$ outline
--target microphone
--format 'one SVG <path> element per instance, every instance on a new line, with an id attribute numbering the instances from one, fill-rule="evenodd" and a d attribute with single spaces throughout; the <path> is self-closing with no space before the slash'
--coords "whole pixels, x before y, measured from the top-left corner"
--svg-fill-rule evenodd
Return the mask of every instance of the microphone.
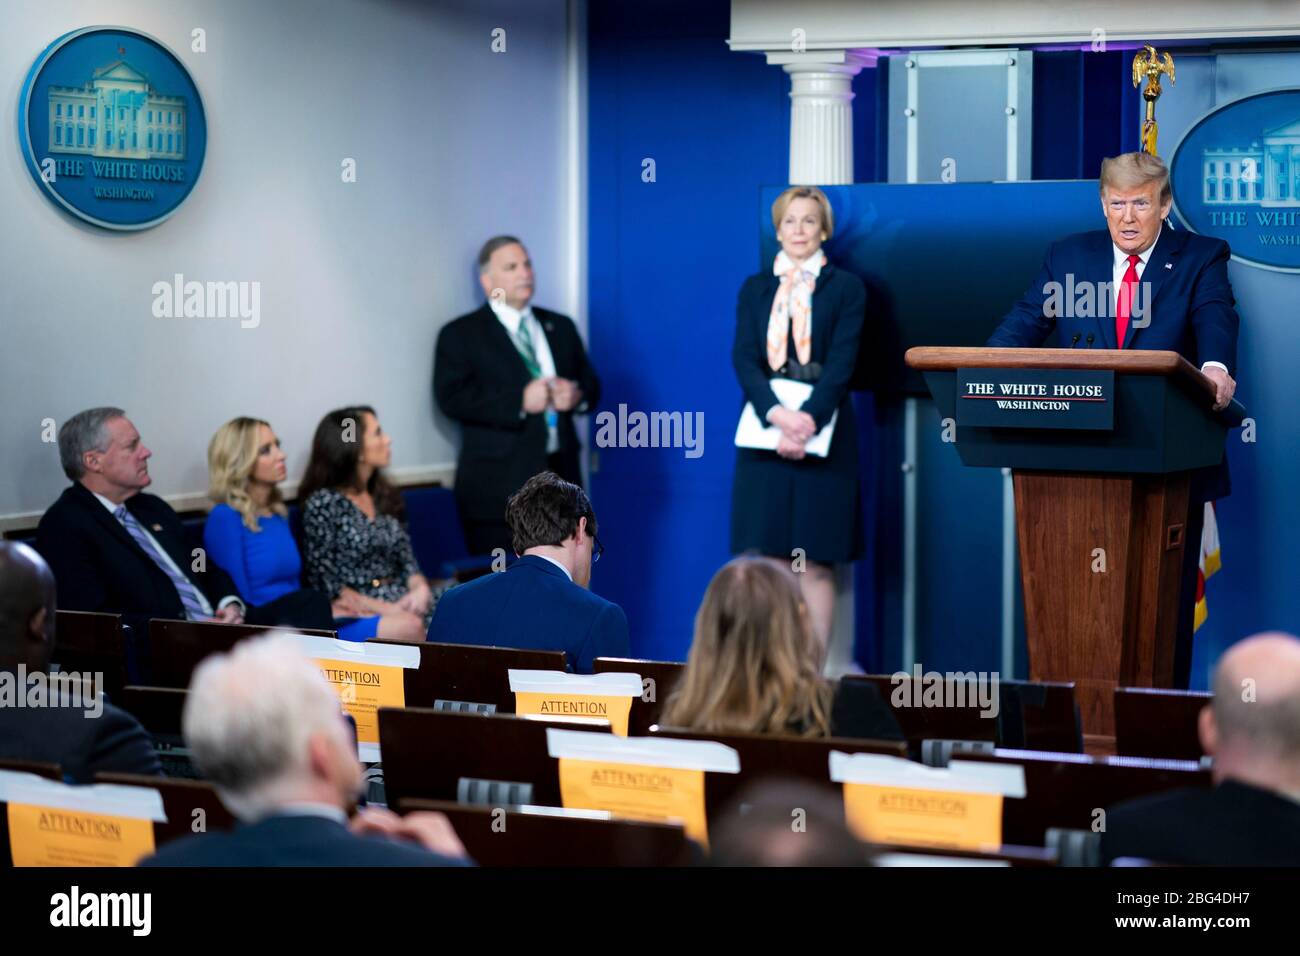
<path id="1" fill-rule="evenodd" d="M 1089 333 L 1086 338 L 1086 344 L 1088 348 L 1091 348 L 1094 341 L 1094 334 Z"/>
<path id="2" fill-rule="evenodd" d="M 1071 350 L 1076 346 L 1081 337 L 1081 333 L 1075 333 L 1072 338 L 1070 345 Z"/>

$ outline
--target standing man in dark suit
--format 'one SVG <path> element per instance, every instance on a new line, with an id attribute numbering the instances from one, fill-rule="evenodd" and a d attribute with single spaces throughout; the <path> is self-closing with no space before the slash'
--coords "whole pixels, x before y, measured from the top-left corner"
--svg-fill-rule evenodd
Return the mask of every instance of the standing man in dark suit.
<path id="1" fill-rule="evenodd" d="M 183 838 L 165 846 L 142 866 L 228 867 L 253 866 L 387 866 L 418 867 L 466 865 L 465 851 L 444 814 L 417 812 L 402 818 L 388 810 L 366 810 L 348 819 L 356 805 L 363 778 L 352 731 L 340 711 L 339 699 L 318 667 L 285 635 L 270 635 L 242 641 L 229 653 L 210 656 L 195 671 L 183 713 L 183 734 L 197 764 L 240 824 L 231 831 Z"/>
<path id="2" fill-rule="evenodd" d="M 601 554 L 595 514 L 584 490 L 548 471 L 530 478 L 508 503 L 505 514 L 513 535 L 513 550 L 521 558 L 503 572 L 488 574 L 444 592 L 431 623 L 427 639 L 434 642 L 564 651 L 570 666 L 575 673 L 591 674 L 596 656 L 626 657 L 629 653 L 628 624 L 622 608 L 590 592 L 591 565 Z"/>
<path id="3" fill-rule="evenodd" d="M 161 767 L 148 735 L 134 717 L 104 701 L 90 686 L 91 697 L 48 673 L 55 642 L 55 580 L 48 566 L 34 550 L 21 543 L 0 542 L 0 682 L 11 684 L 12 693 L 0 695 L 0 758 L 58 764 L 69 783 L 90 783 L 97 772 L 113 772 L 160 775 Z M 41 691 L 42 706 L 31 706 L 32 691 Z"/>
<path id="4" fill-rule="evenodd" d="M 147 466 L 151 453 L 122 409 L 102 406 L 75 414 L 60 427 L 58 442 L 62 468 L 73 483 L 45 513 L 38 526 L 36 546 L 54 571 L 62 609 L 122 614 L 123 622 L 142 635 L 150 618 L 182 619 L 334 629 L 327 597 L 314 591 L 298 591 L 257 607 L 245 607 L 231 578 L 212 562 L 192 554 L 185 542 L 181 519 L 163 499 L 142 491 L 152 482 Z"/>
<path id="5" fill-rule="evenodd" d="M 597 404 L 601 386 L 571 318 L 530 305 L 534 289 L 533 267 L 523 243 L 511 236 L 497 236 L 485 243 L 478 256 L 480 281 L 487 299 L 482 307 L 449 323 L 438 336 L 434 370 L 434 393 L 439 409 L 462 425 L 462 443 L 457 466 L 455 493 L 470 552 L 482 554 L 511 547 L 511 534 L 504 520 L 505 502 L 530 476 L 549 469 L 572 483 L 581 484 L 580 446 L 573 418 Z"/>
<path id="6" fill-rule="evenodd" d="M 1039 347 L 1056 331 L 1059 346 L 1178 351 L 1215 385 L 1215 410 L 1225 408 L 1234 396 L 1239 319 L 1227 271 L 1230 249 L 1225 241 L 1176 230 L 1166 221 L 1173 202 L 1168 171 L 1161 158 L 1137 151 L 1102 161 L 1100 183 L 1101 207 L 1109 228 L 1072 235 L 1049 246 L 1040 274 L 1018 303 L 1005 316 L 986 344 L 992 347 Z M 1229 494 L 1230 484 L 1226 459 L 1218 466 L 1192 473 L 1184 549 L 1178 635 L 1174 661 L 1175 686 L 1189 686 L 1196 584 L 1205 503 Z M 1083 292 L 1096 307 L 1077 309 L 1075 300 L 1061 302 L 1061 289 Z"/>
<path id="7" fill-rule="evenodd" d="M 1181 789 L 1124 802 L 1108 809 L 1101 850 L 1106 862 L 1122 857 L 1135 857 L 1169 864 L 1223 866 L 1300 866 L 1300 639 L 1284 633 L 1256 635 L 1232 646 L 1218 662 L 1213 681 L 1214 700 L 1201 711 L 1198 728 L 1202 747 L 1212 758 L 1213 789 Z"/>

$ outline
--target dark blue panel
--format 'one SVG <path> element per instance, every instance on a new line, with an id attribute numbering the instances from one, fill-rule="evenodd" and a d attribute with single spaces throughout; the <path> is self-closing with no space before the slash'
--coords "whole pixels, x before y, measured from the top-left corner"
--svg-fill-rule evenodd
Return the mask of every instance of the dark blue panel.
<path id="1" fill-rule="evenodd" d="M 705 454 L 692 461 L 680 449 L 600 448 L 591 486 L 608 552 L 594 572 L 595 590 L 626 608 L 635 655 L 682 660 L 690 644 L 693 615 L 712 574 L 727 558 L 734 429 L 741 399 L 729 362 L 736 296 L 743 278 L 753 272 L 758 248 L 755 210 L 760 184 L 784 181 L 788 163 L 788 76 L 758 55 L 733 54 L 726 46 L 730 7 L 725 3 L 669 2 L 652 6 L 593 3 L 589 23 L 589 241 L 591 353 L 604 382 L 604 410 L 704 412 Z M 654 160 L 656 182 L 641 180 L 645 159 Z"/>
<path id="2" fill-rule="evenodd" d="M 920 399 L 917 468 L 917 659 L 925 669 L 999 671 L 1002 561 L 1002 479 L 1000 470 L 964 467 L 952 443 L 943 442 L 940 413 L 932 401 Z"/>
<path id="3" fill-rule="evenodd" d="M 1082 165 L 1083 111 L 1079 109 L 1060 109 L 1059 104 L 1073 99 L 1082 102 L 1083 92 L 1085 55 L 1077 51 L 1035 52 L 1033 59 L 1032 165 L 1034 179 L 1083 179 Z"/>

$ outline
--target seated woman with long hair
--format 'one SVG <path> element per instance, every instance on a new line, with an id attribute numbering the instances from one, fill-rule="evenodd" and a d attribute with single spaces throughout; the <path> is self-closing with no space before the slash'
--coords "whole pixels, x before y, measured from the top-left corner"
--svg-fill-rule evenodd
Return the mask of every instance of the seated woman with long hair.
<path id="1" fill-rule="evenodd" d="M 873 686 L 864 682 L 830 683 L 821 676 L 827 647 L 815 634 L 793 573 L 769 558 L 743 555 L 727 563 L 711 580 L 695 619 L 694 638 L 685 670 L 661 717 L 662 725 L 715 733 L 771 733 L 804 736 L 830 736 L 875 739 L 904 739 L 892 713 Z"/>
<path id="2" fill-rule="evenodd" d="M 208 557 L 228 573 L 234 581 L 242 598 L 255 605 L 286 598 L 301 587 L 302 561 L 287 520 L 287 511 L 279 486 L 286 474 L 286 457 L 270 424 L 260 419 L 239 416 L 220 427 L 209 443 L 208 460 L 211 498 L 215 504 L 204 527 L 204 544 Z M 335 600 L 331 608 L 340 639 L 363 640 L 375 633 L 377 619 L 357 618 L 351 603 Z"/>
<path id="3" fill-rule="evenodd" d="M 425 640 L 435 601 L 431 586 L 419 569 L 404 521 L 404 506 L 401 494 L 382 473 L 391 461 L 391 438 L 383 431 L 373 407 L 355 406 L 328 412 L 315 431 L 310 458 L 298 495 L 303 509 L 303 533 L 308 582 L 332 598 L 349 602 L 358 614 L 378 615 L 378 638 L 416 642 Z"/>

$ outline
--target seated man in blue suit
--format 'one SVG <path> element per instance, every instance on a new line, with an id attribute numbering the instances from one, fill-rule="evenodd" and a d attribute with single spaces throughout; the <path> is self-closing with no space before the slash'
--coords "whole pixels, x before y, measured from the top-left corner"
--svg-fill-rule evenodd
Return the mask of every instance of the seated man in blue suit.
<path id="1" fill-rule="evenodd" d="M 548 471 L 531 477 L 507 503 L 506 521 L 512 531 L 514 552 L 522 557 L 503 572 L 488 574 L 447 591 L 440 600 L 427 635 L 432 642 L 564 651 L 573 672 L 591 673 L 595 657 L 629 655 L 628 625 L 622 608 L 588 591 L 592 563 L 600 557 L 596 517 L 584 490 Z"/>
<path id="2" fill-rule="evenodd" d="M 198 768 L 214 783 L 222 800 L 241 823 L 229 832 L 216 832 L 175 840 L 141 862 L 142 866 L 260 867 L 265 866 L 384 866 L 419 867 L 467 865 L 464 849 L 444 814 L 413 813 L 401 818 L 387 810 L 362 810 L 349 823 L 348 814 L 355 806 L 363 783 L 353 733 L 340 710 L 339 700 L 317 665 L 283 634 L 252 638 L 238 644 L 230 653 L 210 656 L 196 669 L 183 714 L 183 733 Z"/>
<path id="3" fill-rule="evenodd" d="M 1055 332 L 1058 346 L 1178 351 L 1215 385 L 1215 409 L 1225 408 L 1233 397 L 1239 320 L 1227 271 L 1230 249 L 1222 240 L 1174 230 L 1166 219 L 1173 203 L 1168 171 L 1160 157 L 1136 151 L 1102 161 L 1100 181 L 1101 207 L 1109 228 L 1070 235 L 1049 247 L 1041 271 L 1019 302 L 1006 314 L 987 342 L 990 347 L 1039 347 Z M 1184 554 L 1177 648 L 1174 665 L 1176 686 L 1187 686 L 1190 670 L 1196 579 L 1205 503 L 1227 495 L 1230 489 L 1226 458 L 1221 465 L 1192 474 Z"/>

